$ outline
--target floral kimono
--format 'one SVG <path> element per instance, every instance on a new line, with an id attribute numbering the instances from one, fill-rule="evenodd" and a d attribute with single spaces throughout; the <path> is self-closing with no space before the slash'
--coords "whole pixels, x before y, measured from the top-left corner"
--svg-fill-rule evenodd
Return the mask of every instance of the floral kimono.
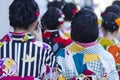
<path id="1" fill-rule="evenodd" d="M 101 79 L 110 80 L 119 80 L 118 78 L 118 74 L 116 69 L 115 62 L 111 54 L 104 50 L 104 48 L 99 44 L 95 44 L 94 46 L 86 47 L 86 48 L 79 45 L 78 43 L 74 42 L 72 43 L 68 46 L 61 50 L 56 54 L 57 58 L 57 61 L 58 63 L 61 67 L 62 72 L 65 76 L 67 80 L 73 80 L 71 79 L 75 80 L 79 79 L 81 80 L 85 80 L 86 78 L 90 80 L 103 80 Z M 76 78 L 74 79 L 72 78 Z"/>

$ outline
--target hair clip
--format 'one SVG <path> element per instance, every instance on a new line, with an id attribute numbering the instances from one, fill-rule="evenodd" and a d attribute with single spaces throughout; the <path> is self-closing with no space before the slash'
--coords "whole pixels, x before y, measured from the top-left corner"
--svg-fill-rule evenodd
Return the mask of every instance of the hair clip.
<path id="1" fill-rule="evenodd" d="M 36 11 L 35 14 L 36 18 L 37 17 L 40 15 L 39 11 Z"/>
<path id="2" fill-rule="evenodd" d="M 116 26 L 120 26 L 120 18 L 117 18 L 115 21 L 115 23 L 118 25 Z"/>

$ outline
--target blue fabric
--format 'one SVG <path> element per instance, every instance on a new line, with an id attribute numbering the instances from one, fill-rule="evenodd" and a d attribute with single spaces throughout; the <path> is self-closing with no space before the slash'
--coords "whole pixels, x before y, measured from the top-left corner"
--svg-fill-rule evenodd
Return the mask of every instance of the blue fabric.
<path id="1" fill-rule="evenodd" d="M 73 56 L 73 57 L 75 64 L 78 74 L 80 74 L 87 69 L 87 68 L 86 64 L 83 64 L 84 62 L 83 63 L 84 59 L 84 54 L 78 53 Z"/>
<path id="2" fill-rule="evenodd" d="M 65 51 L 66 50 L 62 49 L 61 50 L 60 49 L 56 55 L 56 57 L 60 56 L 65 58 Z"/>

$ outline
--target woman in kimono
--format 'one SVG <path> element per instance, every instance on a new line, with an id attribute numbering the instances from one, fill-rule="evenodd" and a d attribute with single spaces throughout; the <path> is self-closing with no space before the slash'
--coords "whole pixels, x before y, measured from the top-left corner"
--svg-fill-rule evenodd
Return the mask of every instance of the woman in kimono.
<path id="1" fill-rule="evenodd" d="M 62 72 L 65 75 L 66 79 L 78 79 L 82 80 L 86 79 L 95 80 L 100 80 L 104 79 L 109 80 L 119 80 L 118 78 L 118 74 L 116 69 L 115 62 L 113 57 L 109 52 L 105 51 L 103 47 L 99 44 L 95 42 L 98 37 L 99 33 L 98 28 L 97 17 L 94 13 L 87 9 L 82 9 L 76 14 L 72 22 L 71 27 L 71 37 L 74 41 L 69 45 L 63 49 L 59 51 L 56 55 L 57 57 L 57 61 L 60 66 L 61 66 Z"/>
<path id="2" fill-rule="evenodd" d="M 62 10 L 64 15 L 65 15 L 65 20 L 62 28 L 62 32 L 63 32 L 65 36 L 70 37 L 72 36 L 70 36 L 71 28 L 70 28 L 72 20 L 74 16 L 78 11 L 77 6 L 75 4 L 71 3 L 66 3 L 63 8 Z"/>
<path id="3" fill-rule="evenodd" d="M 117 36 L 119 31 L 118 32 L 120 25 L 120 20 L 119 16 L 115 15 L 117 14 L 111 13 L 109 13 L 105 15 L 102 20 L 103 20 L 102 23 L 102 29 L 104 36 L 104 38 L 99 38 L 98 41 L 104 48 L 106 50 L 110 52 L 113 56 L 117 65 L 118 71 L 120 68 L 120 44 L 116 37 Z"/>
<path id="4" fill-rule="evenodd" d="M 9 9 L 9 15 L 10 25 L 14 28 L 14 32 L 10 32 L 3 37 L 0 41 L 0 79 L 6 76 L 14 76 L 14 75 L 22 77 L 29 76 L 36 77 L 36 78 L 40 77 L 40 76 L 44 70 L 42 69 L 42 65 L 46 65 L 46 64 L 52 67 L 55 65 L 55 56 L 53 56 L 53 51 L 52 51 L 50 46 L 45 43 L 44 43 L 37 41 L 31 33 L 34 31 L 38 23 L 39 11 L 39 9 L 37 3 L 33 0 L 14 0 L 10 6 Z M 18 79 L 13 79 L 13 78 L 11 79 L 16 80 Z M 7 80 L 7 79 L 8 78 L 4 79 Z M 33 78 L 32 80 L 34 80 Z"/>
<path id="5" fill-rule="evenodd" d="M 64 35 L 61 31 L 62 26 L 64 21 L 64 16 L 60 9 L 54 7 L 50 7 L 43 16 L 41 20 L 42 26 L 45 28 L 43 29 L 47 29 L 43 32 L 42 37 L 43 35 L 43 42 L 45 42 L 49 44 L 52 48 L 55 53 L 55 55 L 58 51 L 59 50 L 62 48 L 63 48 L 72 42 L 72 40 L 64 36 Z"/>

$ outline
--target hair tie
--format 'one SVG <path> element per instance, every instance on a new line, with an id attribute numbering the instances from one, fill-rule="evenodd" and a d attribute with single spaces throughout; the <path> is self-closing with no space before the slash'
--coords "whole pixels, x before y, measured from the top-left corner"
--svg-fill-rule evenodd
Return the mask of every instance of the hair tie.
<path id="1" fill-rule="evenodd" d="M 39 17 L 40 14 L 39 11 L 36 11 L 35 14 L 36 17 Z"/>
<path id="2" fill-rule="evenodd" d="M 115 21 L 115 23 L 118 25 L 116 26 L 120 26 L 120 18 L 117 18 Z"/>

